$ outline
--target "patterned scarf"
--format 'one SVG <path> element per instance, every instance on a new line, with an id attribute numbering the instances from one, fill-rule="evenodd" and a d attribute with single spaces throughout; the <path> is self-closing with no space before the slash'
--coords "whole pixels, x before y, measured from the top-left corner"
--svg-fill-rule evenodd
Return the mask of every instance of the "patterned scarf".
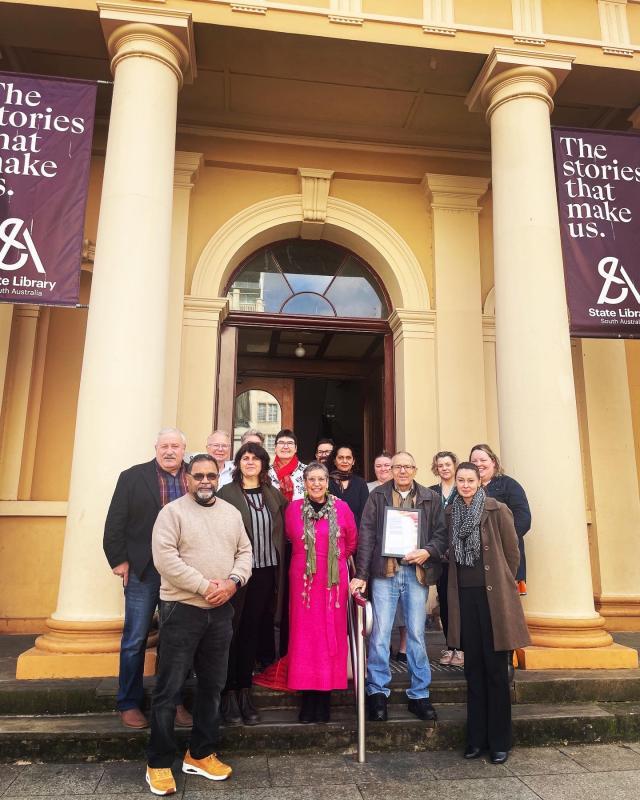
<path id="1" fill-rule="evenodd" d="M 471 503 L 467 506 L 462 497 L 457 495 L 452 504 L 452 540 L 456 564 L 470 567 L 474 566 L 480 557 L 481 538 L 480 533 L 480 523 L 485 504 L 486 492 L 480 487 L 472 499 Z"/>
<path id="2" fill-rule="evenodd" d="M 303 605 L 310 608 L 310 595 L 313 578 L 317 571 L 316 552 L 316 521 L 327 518 L 329 527 L 329 541 L 327 571 L 327 588 L 329 592 L 336 586 L 336 608 L 339 608 L 339 543 L 340 531 L 337 520 L 337 515 L 334 495 L 328 494 L 324 505 L 317 512 L 313 507 L 306 493 L 302 507 L 303 529 L 302 539 L 306 553 L 305 571 L 303 577 Z"/>
<path id="3" fill-rule="evenodd" d="M 293 500 L 294 486 L 291 476 L 298 466 L 299 462 L 296 454 L 287 464 L 283 464 L 277 455 L 272 463 L 277 476 L 281 492 L 290 503 Z"/>

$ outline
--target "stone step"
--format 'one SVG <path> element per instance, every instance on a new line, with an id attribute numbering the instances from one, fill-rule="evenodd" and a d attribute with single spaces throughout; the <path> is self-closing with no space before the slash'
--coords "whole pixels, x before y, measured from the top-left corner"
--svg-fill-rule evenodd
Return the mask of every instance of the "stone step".
<path id="1" fill-rule="evenodd" d="M 133 760 L 143 758 L 149 731 L 137 731 L 123 728 L 116 713 L 97 714 L 0 717 L 0 760 L 78 761 L 116 759 Z M 521 746 L 633 740 L 640 738 L 640 703 L 619 703 L 521 704 L 513 707 L 515 743 Z M 331 723 L 304 725 L 297 722 L 297 709 L 289 708 L 269 709 L 263 712 L 263 720 L 259 725 L 223 728 L 220 748 L 223 753 L 354 752 L 356 740 L 355 712 L 353 708 L 339 707 L 333 710 Z M 465 707 L 462 703 L 438 706 L 438 723 L 422 723 L 408 712 L 405 705 L 390 706 L 389 723 L 372 723 L 367 725 L 367 749 L 373 751 L 398 750 L 441 750 L 461 747 L 464 741 Z M 180 746 L 186 746 L 188 731 L 176 730 L 176 738 Z"/>
<path id="2" fill-rule="evenodd" d="M 522 671 L 516 670 L 513 686 L 512 697 L 514 703 L 627 702 L 640 700 L 640 670 Z M 115 708 L 117 682 L 116 678 L 32 681 L 4 680 L 0 682 L 0 715 L 107 713 Z M 437 705 L 466 702 L 466 687 L 461 668 L 434 668 L 431 690 L 432 701 Z M 293 708 L 300 702 L 296 694 L 254 687 L 255 704 L 262 709 Z M 392 681 L 391 704 L 406 703 L 405 690 L 409 683 L 408 674 L 395 664 Z M 333 705 L 349 707 L 353 704 L 353 692 L 334 692 Z M 154 678 L 145 679 L 146 696 L 149 702 Z M 192 690 L 188 684 L 186 696 L 188 705 Z"/>

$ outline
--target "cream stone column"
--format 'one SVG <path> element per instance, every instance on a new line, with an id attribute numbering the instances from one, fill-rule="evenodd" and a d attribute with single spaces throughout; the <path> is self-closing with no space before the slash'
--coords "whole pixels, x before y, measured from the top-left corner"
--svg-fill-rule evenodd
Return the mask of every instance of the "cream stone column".
<path id="1" fill-rule="evenodd" d="M 165 396 L 163 408 L 163 425 L 173 426 L 177 424 L 183 313 L 185 288 L 185 277 L 189 224 L 189 212 L 191 192 L 197 180 L 203 161 L 203 153 L 177 151 L 175 155 L 172 225 L 171 264 L 167 329 L 167 343 L 165 359 Z"/>
<path id="2" fill-rule="evenodd" d="M 418 482 L 428 485 L 432 482 L 430 469 L 432 457 L 438 446 L 438 415 L 436 375 L 435 328 L 435 312 L 424 311 L 396 308 L 389 317 L 394 343 L 395 398 L 396 424 L 396 449 L 407 449 L 414 457 L 419 470 L 417 476 Z"/>
<path id="3" fill-rule="evenodd" d="M 439 449 L 450 449 L 465 459 L 471 445 L 487 438 L 485 391 L 478 215 L 481 209 L 478 201 L 487 191 L 489 179 L 454 175 L 426 174 L 422 183 L 430 199 L 433 217 L 435 280 L 435 301 L 437 317 L 436 345 L 439 427 Z"/>
<path id="4" fill-rule="evenodd" d="M 20 475 L 28 416 L 29 400 L 37 338 L 37 329 L 40 310 L 39 306 L 28 304 L 16 304 L 13 347 L 15 351 L 10 354 L 7 366 L 4 399 L 2 437 L 0 443 L 2 458 L 0 462 L 0 500 L 16 500 L 19 496 Z"/>
<path id="5" fill-rule="evenodd" d="M 527 491 L 533 514 L 533 528 L 525 539 L 528 564 L 528 595 L 524 604 L 534 646 L 520 653 L 521 664 L 528 668 L 637 667 L 637 652 L 613 644 L 610 635 L 603 630 L 604 620 L 594 611 L 575 396 L 571 358 L 549 119 L 555 90 L 571 69 L 571 56 L 496 49 L 488 58 L 466 101 L 472 110 L 485 110 L 491 126 L 494 230 L 497 373 L 502 456 L 507 472 L 517 478 Z"/>
<path id="6" fill-rule="evenodd" d="M 605 619 L 608 630 L 640 630 L 640 588 L 638 578 L 638 566 L 640 562 L 640 510 L 625 348 L 623 340 L 583 339 L 581 343 L 593 497 L 592 521 L 597 534 L 597 555 L 600 587 L 596 595 L 596 608 Z"/>
<path id="7" fill-rule="evenodd" d="M 187 296 L 184 302 L 184 312 L 178 412 L 178 425 L 186 434 L 189 449 L 196 451 L 205 449 L 207 436 L 213 431 L 217 398 L 219 365 L 220 327 L 228 312 L 229 302 L 227 298 L 202 298 Z"/>
<path id="8" fill-rule="evenodd" d="M 119 471 L 152 457 L 156 433 L 162 424 L 165 350 L 171 253 L 171 227 L 177 98 L 184 77 L 193 61 L 191 14 L 160 9 L 147 11 L 125 6 L 98 4 L 109 51 L 114 83 L 90 303 L 77 415 L 68 512 L 57 609 L 48 622 L 49 631 L 36 641 L 36 648 L 19 657 L 17 676 L 31 678 L 117 674 L 122 607 L 122 588 L 108 566 L 102 548 L 104 520 Z"/>

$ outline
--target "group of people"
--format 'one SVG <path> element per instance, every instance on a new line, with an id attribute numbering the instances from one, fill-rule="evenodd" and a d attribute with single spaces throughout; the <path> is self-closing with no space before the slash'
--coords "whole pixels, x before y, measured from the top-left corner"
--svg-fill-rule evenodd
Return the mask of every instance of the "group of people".
<path id="1" fill-rule="evenodd" d="M 503 473 L 499 459 L 487 444 L 473 446 L 469 461 L 460 463 L 449 450 L 435 454 L 432 467 L 439 482 L 427 488 L 416 481 L 417 464 L 409 452 L 381 453 L 374 461 L 376 480 L 368 484 L 357 474 L 354 449 L 325 439 L 318 442 L 314 461 L 306 465 L 298 460 L 296 434 L 288 428 L 277 433 L 273 463 L 264 447 L 264 436 L 257 430 L 246 431 L 232 461 L 229 434 L 215 430 L 207 439 L 205 451 L 185 460 L 186 440 L 181 431 L 166 428 L 158 434 L 153 461 L 131 467 L 120 475 L 106 519 L 103 547 L 113 572 L 123 580 L 125 608 L 117 705 L 124 726 L 140 728 L 150 725 L 143 712 L 143 677 L 145 649 L 155 610 L 159 605 L 158 672 L 152 700 L 146 779 L 153 794 L 173 794 L 174 725 L 192 727 L 189 749 L 184 757 L 182 771 L 224 781 L 232 772 L 214 753 L 221 716 L 227 724 L 255 724 L 261 720 L 250 693 L 256 664 L 274 662 L 277 652 L 286 668 L 286 687 L 301 692 L 300 722 L 328 722 L 331 714 L 331 690 L 347 689 L 347 593 L 368 592 L 373 608 L 373 626 L 369 642 L 366 685 L 370 721 L 385 722 L 391 680 L 390 649 L 393 624 L 401 625 L 400 653 L 409 670 L 408 710 L 423 721 L 438 719 L 429 697 L 431 671 L 425 640 L 428 590 L 437 584 L 447 646 L 440 663 L 464 665 L 468 688 L 468 731 L 465 758 L 476 758 L 488 747 L 492 762 L 503 763 L 511 747 L 511 713 L 508 670 L 512 651 L 530 642 L 518 594 L 525 589 L 524 537 L 532 520 L 523 487 Z M 418 523 L 416 546 L 401 556 L 388 556 L 384 547 L 387 509 L 410 510 Z M 182 702 L 183 684 L 193 669 L 198 679 L 192 717 Z M 348 562 L 353 555 L 356 570 L 350 581 Z"/>

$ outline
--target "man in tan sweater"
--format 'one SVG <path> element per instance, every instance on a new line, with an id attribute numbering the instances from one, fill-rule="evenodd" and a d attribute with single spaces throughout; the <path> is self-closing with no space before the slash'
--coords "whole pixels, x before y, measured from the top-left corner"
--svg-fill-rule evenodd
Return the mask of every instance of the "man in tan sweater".
<path id="1" fill-rule="evenodd" d="M 229 601 L 239 586 L 244 585 L 251 576 L 252 550 L 239 510 L 215 496 L 219 469 L 214 458 L 206 453 L 194 457 L 187 467 L 188 493 L 161 509 L 154 526 L 152 538 L 153 561 L 161 577 L 160 600 L 160 647 L 161 656 L 151 712 L 151 731 L 146 779 L 153 794 L 162 795 L 175 793 L 176 786 L 171 769 L 176 751 L 172 732 L 176 710 L 175 697 L 193 664 L 197 677 L 197 692 L 194 705 L 194 719 L 190 747 L 183 760 L 182 772 L 201 775 L 212 780 L 225 780 L 232 769 L 217 759 L 214 750 L 218 732 L 220 695 L 226 679 L 228 654 L 232 633 L 233 610 Z"/>

